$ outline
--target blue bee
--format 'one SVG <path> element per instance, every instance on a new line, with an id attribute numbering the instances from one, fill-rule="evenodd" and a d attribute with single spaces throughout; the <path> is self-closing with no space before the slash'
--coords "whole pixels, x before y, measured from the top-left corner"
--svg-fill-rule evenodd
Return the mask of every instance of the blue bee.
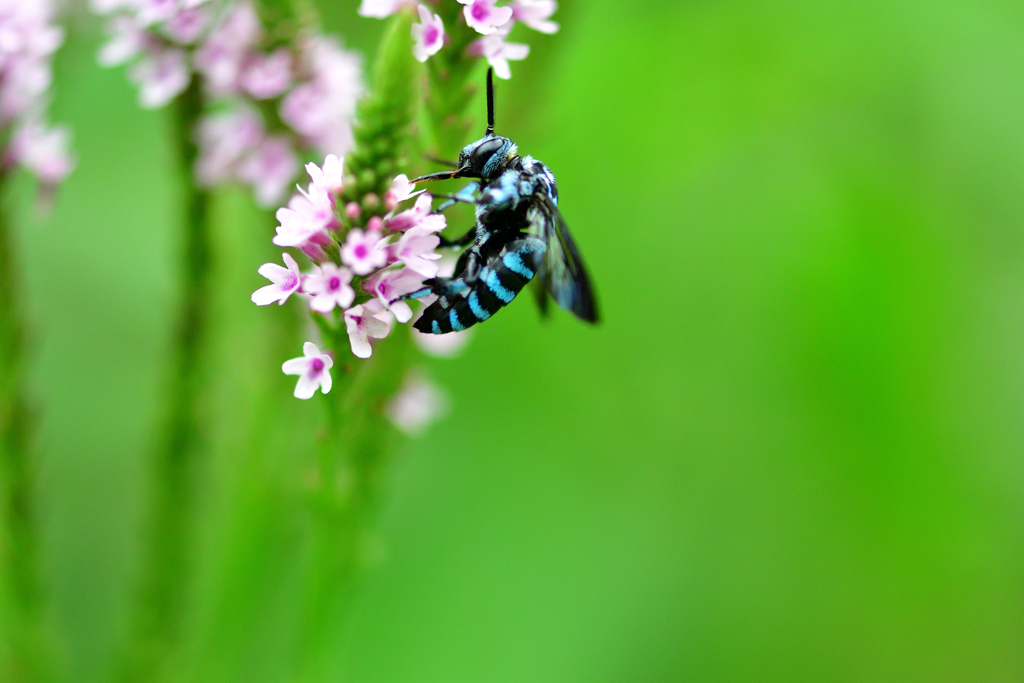
<path id="1" fill-rule="evenodd" d="M 598 315 L 593 292 L 581 258 L 558 208 L 558 192 L 555 178 L 547 166 L 529 156 L 518 156 L 516 143 L 507 138 L 494 135 L 494 106 L 492 72 L 487 73 L 488 124 L 485 136 L 462 149 L 456 170 L 430 174 L 414 179 L 412 183 L 459 178 L 478 178 L 437 208 L 442 211 L 458 202 L 475 204 L 476 226 L 456 241 L 442 240 L 442 246 L 462 246 L 473 243 L 460 255 L 453 278 L 438 277 L 426 280 L 423 288 L 402 298 L 415 299 L 434 294 L 438 299 L 428 306 L 414 326 L 423 333 L 443 334 L 464 329 L 488 319 L 513 300 L 528 282 L 537 277 L 544 287 L 537 290 L 541 309 L 545 312 L 548 293 L 561 306 L 586 322 L 597 323 Z"/>

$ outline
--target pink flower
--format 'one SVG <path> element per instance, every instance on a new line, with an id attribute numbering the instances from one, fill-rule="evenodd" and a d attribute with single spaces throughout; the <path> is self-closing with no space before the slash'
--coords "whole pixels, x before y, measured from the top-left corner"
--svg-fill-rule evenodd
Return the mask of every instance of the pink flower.
<path id="1" fill-rule="evenodd" d="M 418 9 L 420 23 L 411 25 L 411 34 L 414 41 L 413 50 L 414 58 L 421 62 L 425 62 L 429 57 L 439 51 L 444 43 L 445 33 L 442 19 L 439 15 L 433 14 L 423 5 L 419 5 Z"/>
<path id="2" fill-rule="evenodd" d="M 389 255 L 393 261 L 400 261 L 410 269 L 426 278 L 436 277 L 439 265 L 435 262 L 442 257 L 433 250 L 441 243 L 439 238 L 430 228 L 420 227 L 414 227 L 405 232 L 396 244 L 389 246 Z"/>
<path id="3" fill-rule="evenodd" d="M 56 185 L 72 171 L 76 162 L 68 151 L 70 132 L 66 127 L 48 128 L 39 121 L 31 121 L 22 125 L 14 135 L 12 140 L 10 154 L 24 167 L 30 171 L 45 185 Z"/>
<path id="4" fill-rule="evenodd" d="M 334 195 L 343 189 L 343 176 L 344 160 L 332 154 L 326 156 L 322 168 L 311 162 L 306 164 L 305 168 L 311 179 L 313 187 Z"/>
<path id="5" fill-rule="evenodd" d="M 187 88 L 191 77 L 183 51 L 179 49 L 168 49 L 150 55 L 131 69 L 130 76 L 140 87 L 139 101 L 142 108 L 157 108 L 165 105 Z"/>
<path id="6" fill-rule="evenodd" d="M 240 106 L 231 111 L 204 117 L 199 122 L 196 133 L 196 139 L 199 149 L 199 156 L 196 162 L 195 173 L 198 183 L 207 187 L 230 180 L 234 175 L 234 166 L 237 161 L 257 147 L 263 137 L 263 122 L 257 111 L 245 106 Z"/>
<path id="7" fill-rule="evenodd" d="M 405 174 L 401 174 L 394 179 L 390 187 L 385 193 L 383 201 L 385 207 L 389 212 L 394 210 L 399 203 L 421 194 L 425 191 L 423 190 L 414 191 L 415 186 L 410 183 L 408 178 Z"/>
<path id="8" fill-rule="evenodd" d="M 511 77 L 511 73 L 508 60 L 524 60 L 529 53 L 529 45 L 505 42 L 512 25 L 506 25 L 472 43 L 468 49 L 469 53 L 484 56 L 493 68 L 495 75 L 507 80 Z"/>
<path id="9" fill-rule="evenodd" d="M 446 220 L 443 215 L 431 213 L 432 207 L 432 195 L 424 193 L 420 195 L 413 207 L 388 219 L 385 224 L 387 229 L 392 232 L 396 232 L 408 230 L 414 227 L 423 227 L 432 232 L 442 232 L 446 226 Z"/>
<path id="10" fill-rule="evenodd" d="M 260 206 L 270 207 L 279 202 L 299 170 L 299 161 L 291 146 L 290 139 L 282 134 L 265 138 L 254 151 L 240 163 L 237 172 L 239 178 L 253 186 L 256 200 Z"/>
<path id="11" fill-rule="evenodd" d="M 398 393 L 389 401 L 385 409 L 388 417 L 399 430 L 410 436 L 421 435 L 429 425 L 441 418 L 447 413 L 449 405 L 446 395 L 437 387 L 426 379 L 421 373 L 413 371 L 406 378 Z"/>
<path id="12" fill-rule="evenodd" d="M 239 82 L 243 90 L 256 99 L 266 99 L 276 97 L 285 92 L 291 84 L 292 75 L 291 70 L 291 53 L 285 48 L 281 48 L 268 55 L 257 54 L 251 55 Z"/>
<path id="13" fill-rule="evenodd" d="M 349 336 L 352 352 L 358 358 L 369 358 L 373 352 L 368 338 L 384 338 L 389 334 L 390 328 L 387 322 L 377 316 L 384 310 L 378 301 L 372 300 L 365 304 L 351 308 L 345 311 L 344 316 L 347 332 Z"/>
<path id="14" fill-rule="evenodd" d="M 326 192 L 311 185 L 310 191 L 291 196 L 288 206 L 278 209 L 276 216 L 280 224 L 277 229 L 277 234 L 272 241 L 275 245 L 285 247 L 302 247 L 308 243 L 326 246 L 332 242 L 327 232 L 338 224 L 331 199 Z"/>
<path id="15" fill-rule="evenodd" d="M 329 313 L 336 307 L 345 308 L 351 305 L 355 297 L 354 291 L 349 285 L 352 279 L 352 273 L 347 269 L 330 262 L 325 262 L 321 268 L 316 268 L 313 274 L 307 277 L 303 288 L 314 297 L 310 300 L 310 306 L 313 310 L 325 314 Z"/>
<path id="16" fill-rule="evenodd" d="M 258 269 L 259 274 L 271 281 L 271 285 L 264 286 L 253 293 L 251 299 L 257 305 L 261 306 L 268 305 L 276 301 L 282 306 L 292 294 L 300 289 L 302 282 L 302 277 L 297 263 L 290 254 L 284 252 L 282 256 L 287 268 L 271 263 L 264 264 Z"/>
<path id="17" fill-rule="evenodd" d="M 361 16 L 373 18 L 385 18 L 395 13 L 404 6 L 415 6 L 418 0 L 362 0 L 358 12 Z"/>
<path id="18" fill-rule="evenodd" d="M 282 366 L 283 372 L 288 375 L 300 375 L 294 394 L 296 398 L 305 399 L 311 398 L 319 387 L 324 394 L 329 393 L 332 386 L 332 381 L 329 371 L 333 365 L 333 360 L 328 354 L 322 353 L 316 345 L 308 341 L 303 345 L 304 356 L 286 361 Z"/>
<path id="19" fill-rule="evenodd" d="M 495 7 L 496 0 L 458 0 L 461 4 L 465 5 L 464 14 L 468 25 L 484 35 L 488 35 L 494 32 L 496 28 L 504 25 L 512 18 L 513 10 L 509 7 Z"/>
<path id="20" fill-rule="evenodd" d="M 349 267 L 357 275 L 366 275 L 385 265 L 387 261 L 387 251 L 379 245 L 382 238 L 381 232 L 375 231 L 364 232 L 357 227 L 348 232 L 345 242 L 340 251 L 342 262 Z"/>
<path id="21" fill-rule="evenodd" d="M 407 268 L 381 270 L 363 282 L 362 287 L 365 292 L 375 295 L 380 303 L 391 311 L 399 323 L 405 323 L 412 319 L 412 311 L 407 301 L 394 301 L 400 297 L 414 292 L 423 286 L 423 277 L 414 271 Z"/>
<path id="22" fill-rule="evenodd" d="M 548 20 L 557 8 L 557 0 L 514 0 L 511 6 L 513 11 L 513 19 L 519 21 L 540 32 L 551 34 L 556 33 L 559 29 L 558 23 Z"/>

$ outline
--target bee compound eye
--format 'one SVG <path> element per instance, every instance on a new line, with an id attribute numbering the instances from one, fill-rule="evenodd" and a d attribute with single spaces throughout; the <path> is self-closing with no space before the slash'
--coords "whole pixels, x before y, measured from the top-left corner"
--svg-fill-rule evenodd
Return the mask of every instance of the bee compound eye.
<path id="1" fill-rule="evenodd" d="M 479 145 L 471 152 L 470 161 L 475 170 L 481 171 L 488 161 L 504 144 L 502 138 L 494 138 L 485 141 Z"/>

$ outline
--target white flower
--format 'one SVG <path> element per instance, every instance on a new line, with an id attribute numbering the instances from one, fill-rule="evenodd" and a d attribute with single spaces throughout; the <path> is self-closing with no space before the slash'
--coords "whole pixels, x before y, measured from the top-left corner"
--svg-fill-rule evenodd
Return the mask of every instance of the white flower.
<path id="1" fill-rule="evenodd" d="M 411 34 L 414 41 L 413 50 L 414 58 L 421 62 L 425 62 L 429 57 L 437 52 L 443 46 L 445 34 L 442 18 L 438 15 L 432 14 L 424 5 L 419 5 L 418 10 L 420 18 L 420 23 L 411 25 Z"/>
<path id="2" fill-rule="evenodd" d="M 498 27 L 507 24 L 512 17 L 513 11 L 511 7 L 495 7 L 496 0 L 457 0 L 465 6 L 464 15 L 469 26 L 484 35 L 492 34 Z"/>
<path id="3" fill-rule="evenodd" d="M 511 23 L 498 29 L 494 32 L 479 39 L 469 46 L 468 51 L 472 54 L 477 54 L 485 57 L 493 68 L 496 76 L 507 80 L 512 76 L 508 60 L 518 61 L 526 58 L 530 51 L 529 45 L 505 42 L 511 29 Z"/>
<path id="4" fill-rule="evenodd" d="M 411 436 L 418 436 L 431 424 L 441 418 L 447 413 L 449 404 L 447 397 L 440 389 L 430 382 L 420 373 L 414 371 L 407 376 L 400 390 L 389 402 L 386 407 L 386 414 L 398 429 Z"/>
<path id="5" fill-rule="evenodd" d="M 277 210 L 276 217 L 280 224 L 277 228 L 277 235 L 272 239 L 275 245 L 285 247 L 301 247 L 311 242 L 324 246 L 329 245 L 331 241 L 327 231 L 335 226 L 337 221 L 329 194 L 311 184 L 308 192 L 300 191 L 301 193 L 292 196 L 287 206 Z"/>
<path id="6" fill-rule="evenodd" d="M 387 252 L 379 243 L 383 240 L 380 232 L 371 230 L 365 233 L 357 227 L 349 231 L 344 244 L 341 248 L 341 260 L 346 265 L 357 275 L 366 275 L 385 265 L 387 261 Z"/>
<path id="7" fill-rule="evenodd" d="M 377 316 L 383 312 L 383 306 L 376 300 L 371 300 L 365 304 L 345 310 L 344 317 L 352 351 L 356 357 L 365 359 L 371 357 L 372 349 L 368 338 L 383 338 L 387 336 L 390 330 L 388 323 Z"/>
<path id="8" fill-rule="evenodd" d="M 296 398 L 307 399 L 311 398 L 319 386 L 324 394 L 329 393 L 332 386 L 332 380 L 329 371 L 333 364 L 333 360 L 329 355 L 322 353 L 316 345 L 308 341 L 303 345 L 304 356 L 286 361 L 281 368 L 286 375 L 300 375 L 294 394 Z"/>
<path id="9" fill-rule="evenodd" d="M 306 164 L 305 168 L 311 179 L 313 187 L 329 193 L 339 193 L 343 187 L 343 178 L 344 160 L 332 154 L 328 154 L 321 168 L 312 162 Z"/>
<path id="10" fill-rule="evenodd" d="M 423 286 L 423 276 L 408 268 L 382 270 L 366 280 L 362 283 L 363 290 L 378 297 L 378 301 L 392 312 L 399 323 L 407 323 L 412 317 L 412 311 L 407 301 L 397 300 L 402 296 L 414 292 Z"/>
<path id="11" fill-rule="evenodd" d="M 346 308 L 354 302 L 355 294 L 350 285 L 353 275 L 349 270 L 327 261 L 322 267 L 315 269 L 313 274 L 306 277 L 304 289 L 313 296 L 310 302 L 310 307 L 315 311 L 325 314 L 330 313 L 335 307 Z"/>
<path id="12" fill-rule="evenodd" d="M 557 8 L 557 2 L 553 0 L 514 0 L 511 6 L 513 11 L 513 19 L 519 21 L 540 32 L 551 34 L 556 33 L 559 29 L 558 23 L 548 20 Z"/>
<path id="13" fill-rule="evenodd" d="M 251 299 L 258 306 L 268 305 L 276 301 L 282 306 L 292 294 L 300 289 L 302 282 L 302 277 L 297 263 L 289 253 L 283 253 L 283 260 L 288 268 L 283 268 L 277 264 L 269 263 L 263 265 L 258 269 L 259 274 L 271 281 L 273 284 L 265 286 L 253 293 Z"/>
<path id="14" fill-rule="evenodd" d="M 401 174 L 394 179 L 390 187 L 386 192 L 383 199 L 384 206 L 389 212 L 394 210 L 398 204 L 418 195 L 422 194 L 425 190 L 414 191 L 415 186 L 410 183 L 407 175 Z"/>
<path id="15" fill-rule="evenodd" d="M 385 224 L 387 229 L 392 232 L 404 231 L 416 227 L 421 227 L 433 232 L 442 232 L 446 227 L 446 219 L 442 214 L 432 214 L 432 196 L 428 194 L 421 194 L 413 207 L 394 216 L 389 217 Z"/>
<path id="16" fill-rule="evenodd" d="M 397 243 L 389 247 L 389 255 L 393 260 L 402 262 L 411 270 L 427 278 L 435 277 L 438 272 L 438 265 L 436 261 L 442 257 L 433 250 L 440 244 L 440 239 L 433 231 L 426 227 L 415 227 L 406 231 Z"/>

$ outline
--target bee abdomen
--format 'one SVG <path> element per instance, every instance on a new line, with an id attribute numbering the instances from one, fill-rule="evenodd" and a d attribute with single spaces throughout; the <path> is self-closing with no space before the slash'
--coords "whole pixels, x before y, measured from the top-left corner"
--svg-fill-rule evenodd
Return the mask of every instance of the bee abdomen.
<path id="1" fill-rule="evenodd" d="M 488 319 L 512 300 L 535 275 L 532 259 L 524 259 L 522 255 L 533 253 L 531 248 L 504 251 L 502 255 L 490 259 L 485 267 L 481 269 L 476 280 L 468 291 L 458 296 L 444 296 L 426 308 L 423 314 L 415 324 L 416 329 L 424 333 L 445 334 L 454 331 L 461 331 Z"/>

